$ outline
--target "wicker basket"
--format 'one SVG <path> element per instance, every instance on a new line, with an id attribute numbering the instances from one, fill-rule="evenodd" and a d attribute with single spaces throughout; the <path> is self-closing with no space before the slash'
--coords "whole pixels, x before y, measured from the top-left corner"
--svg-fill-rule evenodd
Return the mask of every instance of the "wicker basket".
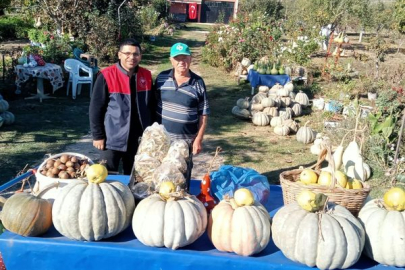
<path id="1" fill-rule="evenodd" d="M 370 186 L 366 183 L 362 181 L 363 189 L 348 189 L 337 186 L 335 182 L 332 187 L 317 185 L 307 185 L 297 182 L 303 169 L 293 169 L 295 170 L 285 171 L 280 174 L 280 180 L 283 196 L 283 200 L 285 205 L 296 201 L 296 196 L 304 189 L 313 191 L 315 193 L 322 193 L 327 196 L 328 196 L 329 200 L 347 208 L 354 216 L 357 216 L 362 206 L 370 191 Z M 311 168 L 315 167 L 315 171 L 319 171 L 319 166 L 324 159 L 325 155 L 320 156 L 317 163 L 313 166 Z"/>

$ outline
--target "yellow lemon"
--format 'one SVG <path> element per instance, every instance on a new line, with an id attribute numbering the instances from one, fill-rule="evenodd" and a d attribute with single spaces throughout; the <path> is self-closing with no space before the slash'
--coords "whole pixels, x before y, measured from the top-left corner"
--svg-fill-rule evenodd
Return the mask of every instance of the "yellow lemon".
<path id="1" fill-rule="evenodd" d="M 237 205 L 240 206 L 249 206 L 254 204 L 254 197 L 252 193 L 249 189 L 245 188 L 241 188 L 237 190 L 236 190 L 234 194 L 234 199 Z"/>
<path id="2" fill-rule="evenodd" d="M 318 178 L 318 184 L 328 186 L 332 183 L 332 174 L 330 172 L 326 171 L 321 171 L 321 172 Z"/>
<path id="3" fill-rule="evenodd" d="M 169 181 L 164 181 L 166 182 L 162 182 L 159 188 L 159 193 L 163 198 L 167 199 L 169 197 L 168 195 L 176 190 L 175 184 L 173 182 Z"/>
<path id="4" fill-rule="evenodd" d="M 310 212 L 314 212 L 320 210 L 324 205 L 327 197 L 323 194 L 317 194 L 311 191 L 307 190 L 303 190 L 297 195 L 296 199 L 299 205 L 305 210 Z"/>
<path id="5" fill-rule="evenodd" d="M 401 211 L 405 210 L 405 193 L 404 189 L 398 187 L 394 187 L 389 190 L 384 194 L 384 198 L 383 199 L 385 204 L 389 210 L 394 210 Z"/>
<path id="6" fill-rule="evenodd" d="M 107 176 L 108 176 L 108 172 L 106 167 L 100 164 L 92 164 L 86 171 L 86 175 L 89 182 L 94 183 L 100 183 L 104 182 Z"/>
<path id="7" fill-rule="evenodd" d="M 347 177 L 343 172 L 339 171 L 335 171 L 335 177 L 337 181 L 337 184 L 344 188 L 346 187 L 347 183 L 348 182 Z"/>
<path id="8" fill-rule="evenodd" d="M 310 169 L 305 169 L 301 172 L 300 177 L 300 181 L 305 184 L 313 184 L 317 183 L 318 177 L 318 176 L 315 171 L 314 171 Z"/>

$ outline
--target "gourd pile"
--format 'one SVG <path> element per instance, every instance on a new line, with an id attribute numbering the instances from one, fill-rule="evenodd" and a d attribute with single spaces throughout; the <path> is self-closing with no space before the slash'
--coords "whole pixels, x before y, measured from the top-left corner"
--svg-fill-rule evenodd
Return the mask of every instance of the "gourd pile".
<path id="1" fill-rule="evenodd" d="M 11 125 L 15 122 L 15 118 L 14 114 L 9 111 L 8 112 L 9 107 L 9 103 L 0 95 L 0 129 L 4 124 L 4 126 L 9 125 Z"/>
<path id="2" fill-rule="evenodd" d="M 309 106 L 309 100 L 307 95 L 301 91 L 296 94 L 293 91 L 293 82 L 288 82 L 284 87 L 279 84 L 274 85 L 270 90 L 268 86 L 259 86 L 259 92 L 251 100 L 240 98 L 242 99 L 237 100 L 236 105 L 232 109 L 232 114 L 242 119 L 252 119 L 253 124 L 259 126 L 264 126 L 271 125 L 274 129 L 274 133 L 281 136 L 285 136 L 297 132 L 299 128 L 298 123 L 293 120 L 293 117 L 301 116 L 303 113 L 303 109 Z"/>

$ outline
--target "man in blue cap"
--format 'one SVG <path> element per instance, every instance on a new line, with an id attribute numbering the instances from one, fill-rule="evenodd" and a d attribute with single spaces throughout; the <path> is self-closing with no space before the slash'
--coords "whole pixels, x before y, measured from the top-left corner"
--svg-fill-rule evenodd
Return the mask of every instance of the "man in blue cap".
<path id="1" fill-rule="evenodd" d="M 183 43 L 176 43 L 171 47 L 170 56 L 170 60 L 173 68 L 162 72 L 156 78 L 154 87 L 157 98 L 157 121 L 163 125 L 170 135 L 172 140 L 181 139 L 185 140 L 189 143 L 191 151 L 194 155 L 200 153 L 202 149 L 202 142 L 207 123 L 208 116 L 210 112 L 207 96 L 205 84 L 202 78 L 190 70 L 191 58 L 191 54 L 189 46 Z"/>

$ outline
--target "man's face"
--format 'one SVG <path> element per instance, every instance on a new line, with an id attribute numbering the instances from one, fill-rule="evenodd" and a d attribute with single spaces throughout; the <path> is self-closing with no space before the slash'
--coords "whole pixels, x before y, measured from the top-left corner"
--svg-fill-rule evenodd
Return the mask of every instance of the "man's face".
<path id="1" fill-rule="evenodd" d="M 119 57 L 121 66 L 127 71 L 133 70 L 140 62 L 141 60 L 141 52 L 139 48 L 137 46 L 125 45 L 125 47 L 124 45 L 120 51 L 119 50 L 118 57 Z"/>
<path id="2" fill-rule="evenodd" d="M 176 72 L 182 74 L 180 73 L 185 73 L 189 70 L 191 62 L 191 56 L 187 55 L 180 55 L 170 58 L 171 60 L 172 65 Z"/>

